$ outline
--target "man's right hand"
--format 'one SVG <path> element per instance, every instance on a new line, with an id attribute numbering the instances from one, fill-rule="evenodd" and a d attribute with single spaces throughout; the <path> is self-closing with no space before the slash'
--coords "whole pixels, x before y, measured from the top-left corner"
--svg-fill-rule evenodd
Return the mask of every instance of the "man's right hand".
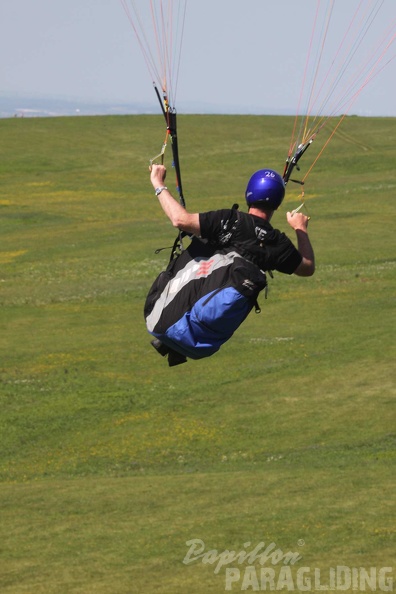
<path id="1" fill-rule="evenodd" d="M 149 167 L 150 173 L 150 179 L 154 189 L 163 186 L 166 178 L 166 168 L 164 165 L 158 164 L 153 164 Z"/>

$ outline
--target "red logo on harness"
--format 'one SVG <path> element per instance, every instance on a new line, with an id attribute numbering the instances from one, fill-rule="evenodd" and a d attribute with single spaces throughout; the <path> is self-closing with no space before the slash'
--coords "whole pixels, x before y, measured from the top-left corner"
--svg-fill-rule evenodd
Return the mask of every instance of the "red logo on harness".
<path id="1" fill-rule="evenodd" d="M 196 276 L 204 276 L 208 275 L 212 266 L 214 262 L 213 258 L 212 260 L 206 261 L 207 262 L 202 262 L 198 270 L 197 271 Z"/>

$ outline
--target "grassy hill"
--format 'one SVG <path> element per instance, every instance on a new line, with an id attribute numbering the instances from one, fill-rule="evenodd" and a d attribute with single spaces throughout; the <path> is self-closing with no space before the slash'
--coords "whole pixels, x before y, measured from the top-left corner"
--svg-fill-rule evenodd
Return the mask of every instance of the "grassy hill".
<path id="1" fill-rule="evenodd" d="M 314 169 L 306 184 L 306 204 L 311 216 L 310 233 L 317 257 L 317 272 L 310 280 L 276 274 L 259 316 L 252 313 L 230 342 L 211 358 L 170 369 L 150 345 L 142 313 L 145 296 L 156 275 L 167 264 L 168 250 L 155 255 L 155 249 L 173 244 L 174 232 L 157 204 L 148 179 L 148 160 L 160 151 L 164 124 L 159 116 L 130 116 L 0 120 L 0 401 L 1 593 L 196 594 L 224 592 L 227 582 L 226 566 L 215 573 L 214 555 L 183 564 L 190 539 L 202 539 L 207 550 L 251 550 L 262 541 L 303 557 L 291 570 L 294 579 L 299 566 L 321 569 L 324 584 L 332 567 L 380 568 L 392 566 L 394 543 L 392 504 L 394 493 L 394 325 L 391 311 L 395 288 L 394 218 L 396 120 L 347 118 Z M 292 126 L 291 117 L 179 116 L 179 137 L 184 190 L 189 210 L 200 211 L 242 204 L 247 179 L 253 171 L 265 165 L 282 171 Z M 285 219 L 286 211 L 299 205 L 297 185 L 289 186 L 286 200 L 272 222 L 293 237 Z M 228 584 L 233 591 L 256 588 L 253 574 L 246 573 L 248 561 L 228 565 L 240 571 L 240 579 Z M 314 144 L 302 165 L 307 168 L 317 150 Z M 253 563 L 260 579 L 260 562 Z M 272 567 L 279 578 L 280 563 Z M 169 169 L 169 188 L 175 182 Z"/>

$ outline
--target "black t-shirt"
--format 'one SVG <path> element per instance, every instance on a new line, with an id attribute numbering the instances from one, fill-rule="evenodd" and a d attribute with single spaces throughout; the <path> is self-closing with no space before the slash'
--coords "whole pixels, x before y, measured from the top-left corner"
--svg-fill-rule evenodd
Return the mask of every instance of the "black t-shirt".
<path id="1" fill-rule="evenodd" d="M 259 217 L 235 210 L 224 209 L 222 210 L 199 213 L 201 237 L 221 246 L 226 245 L 232 247 L 240 254 L 256 264 L 262 271 L 275 270 L 291 275 L 301 263 L 302 257 L 292 242 L 285 234 L 274 228 L 265 220 Z"/>

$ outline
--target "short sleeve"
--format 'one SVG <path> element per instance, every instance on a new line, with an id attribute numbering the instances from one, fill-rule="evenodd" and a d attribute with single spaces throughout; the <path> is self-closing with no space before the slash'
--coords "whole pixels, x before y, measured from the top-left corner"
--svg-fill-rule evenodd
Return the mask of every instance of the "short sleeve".
<path id="1" fill-rule="evenodd" d="M 293 274 L 302 261 L 302 257 L 300 253 L 288 237 L 284 234 L 280 232 L 280 237 L 277 249 L 276 266 L 273 268 L 278 271 L 289 275 Z"/>

